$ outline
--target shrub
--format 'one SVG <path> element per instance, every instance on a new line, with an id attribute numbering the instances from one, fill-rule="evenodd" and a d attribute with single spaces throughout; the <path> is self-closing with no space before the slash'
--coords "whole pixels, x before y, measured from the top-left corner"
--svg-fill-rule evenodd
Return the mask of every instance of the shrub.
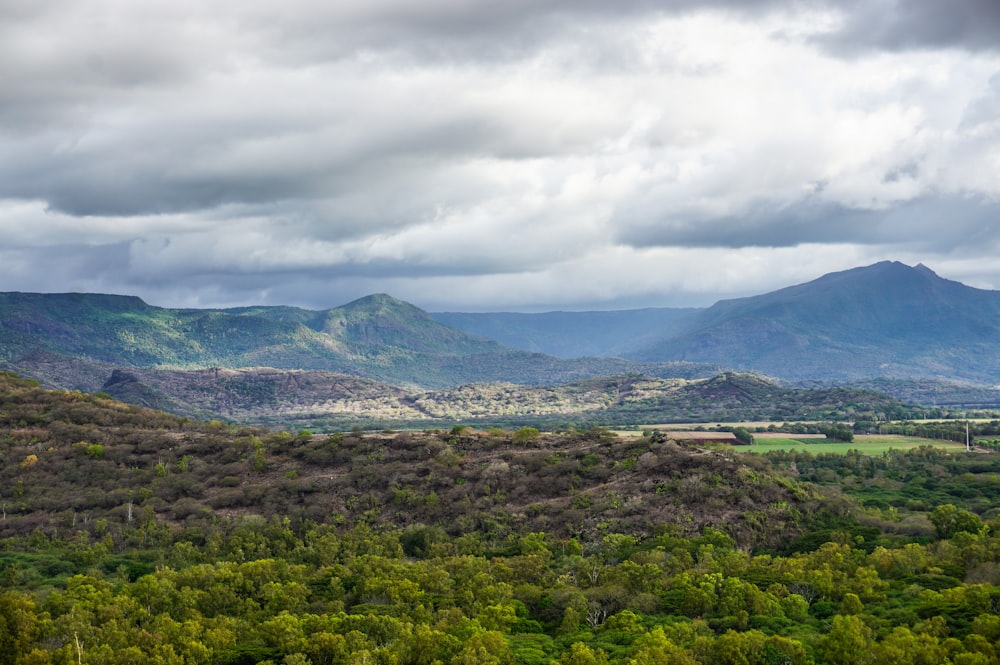
<path id="1" fill-rule="evenodd" d="M 537 438 L 540 434 L 539 430 L 533 427 L 523 427 L 514 433 L 513 438 L 516 443 L 526 443 Z"/>

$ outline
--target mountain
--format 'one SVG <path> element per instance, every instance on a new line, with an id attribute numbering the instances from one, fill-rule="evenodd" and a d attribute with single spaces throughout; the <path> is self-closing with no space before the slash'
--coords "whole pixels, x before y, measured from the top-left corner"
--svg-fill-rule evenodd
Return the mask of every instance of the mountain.
<path id="1" fill-rule="evenodd" d="M 375 294 L 333 309 L 315 311 L 291 307 L 252 307 L 207 310 L 158 308 L 134 297 L 91 294 L 47 294 L 0 293 L 0 367 L 42 380 L 48 386 L 93 391 L 102 390 L 115 369 L 173 371 L 262 368 L 350 375 L 393 385 L 411 393 L 475 383 L 501 383 L 554 386 L 599 377 L 640 374 L 655 378 L 704 378 L 728 369 L 758 373 L 802 384 L 865 381 L 881 377 L 922 382 L 919 392 L 897 381 L 896 398 L 930 395 L 928 403 L 989 405 L 994 391 L 958 389 L 966 384 L 975 389 L 1000 383 L 1000 293 L 972 288 L 940 277 L 926 267 L 885 262 L 819 277 L 813 281 L 753 297 L 721 301 L 706 309 L 482 315 L 432 314 L 385 294 Z M 198 415 L 205 401 L 169 392 L 187 382 L 162 379 L 138 382 L 146 387 L 129 399 Z M 512 344 L 549 351 L 553 355 L 512 348 L 474 333 L 488 333 Z M 595 357 L 555 358 L 593 352 Z"/>
<path id="2" fill-rule="evenodd" d="M 553 312 L 534 314 L 505 312 L 495 313 L 465 313 L 447 312 L 430 314 L 438 322 L 474 335 L 490 338 L 510 347 L 542 353 L 561 358 L 574 358 L 592 356 L 620 356 L 640 350 L 669 334 L 683 329 L 695 319 L 700 310 L 696 308 L 647 308 L 615 311 Z"/>
<path id="3" fill-rule="evenodd" d="M 789 379 L 819 378 L 849 380 L 882 376 L 962 379 L 991 383 L 1000 380 L 1000 293 L 972 288 L 940 277 L 921 264 L 913 268 L 897 262 L 882 262 L 870 266 L 829 274 L 807 283 L 748 298 L 721 301 L 700 313 L 686 332 L 653 343 L 630 357 L 647 361 L 681 360 L 716 363 L 734 368 L 757 371 Z"/>
<path id="4" fill-rule="evenodd" d="M 288 307 L 252 307 L 214 310 L 168 309 L 151 306 L 136 297 L 93 294 L 50 294 L 0 293 L 0 367 L 43 380 L 50 386 L 94 391 L 101 387 L 116 367 L 184 370 L 265 367 L 350 374 L 408 387 L 438 388 L 479 381 L 510 381 L 527 384 L 561 383 L 595 376 L 642 372 L 656 376 L 705 377 L 718 368 L 693 366 L 689 363 L 645 363 L 614 358 L 565 360 L 501 346 L 497 342 L 468 334 L 439 323 L 423 310 L 384 294 L 372 295 L 333 309 L 317 311 Z"/>
<path id="5" fill-rule="evenodd" d="M 653 309 L 606 312 L 553 312 L 541 314 L 492 313 L 488 314 L 438 313 L 433 318 L 469 333 L 487 336 L 515 348 L 537 350 L 564 358 L 582 354 L 605 357 L 619 356 L 645 362 L 686 361 L 766 374 L 797 382 L 853 382 L 881 377 L 919 380 L 924 387 L 916 391 L 897 382 L 888 384 L 901 390 L 891 394 L 904 399 L 923 394 L 927 403 L 998 404 L 993 393 L 979 390 L 1000 383 L 1000 292 L 977 289 L 940 277 L 928 268 L 887 261 L 823 276 L 810 282 L 752 297 L 721 301 L 706 309 Z"/>

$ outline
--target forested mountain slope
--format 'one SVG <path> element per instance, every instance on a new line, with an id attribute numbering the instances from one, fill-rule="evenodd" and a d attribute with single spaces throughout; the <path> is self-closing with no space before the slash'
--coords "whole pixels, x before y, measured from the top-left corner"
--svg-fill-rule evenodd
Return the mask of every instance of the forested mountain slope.
<path id="1" fill-rule="evenodd" d="M 719 302 L 699 315 L 686 333 L 661 340 L 631 357 L 646 360 L 682 360 L 717 363 L 735 368 L 750 369 L 789 379 L 819 378 L 848 380 L 883 376 L 963 379 L 993 383 L 1000 380 L 1000 293 L 972 288 L 940 277 L 924 266 L 910 267 L 897 262 L 887 262 L 826 275 L 816 280 L 763 295 Z"/>
<path id="2" fill-rule="evenodd" d="M 850 381 L 882 377 L 969 382 L 984 386 L 1000 383 L 1000 293 L 970 287 L 938 276 L 928 268 L 888 261 L 823 276 L 815 280 L 762 295 L 719 302 L 707 309 L 679 309 L 659 308 L 610 312 L 553 312 L 541 314 L 469 314 L 451 313 L 433 314 L 435 318 L 466 331 L 489 336 L 515 348 L 544 350 L 555 355 L 587 354 L 601 356 L 622 356 L 648 362 L 683 360 L 763 373 L 790 380 Z"/>
<path id="3" fill-rule="evenodd" d="M 150 306 L 138 298 L 91 294 L 44 294 L 0 293 L 0 366 L 38 378 L 55 387 L 94 390 L 105 382 L 115 367 L 188 369 L 269 367 L 290 370 L 312 370 L 352 374 L 402 386 L 433 388 L 480 381 L 507 381 L 535 385 L 566 382 L 582 378 L 639 371 L 659 376 L 706 376 L 713 368 L 684 363 L 644 363 L 611 358 L 566 360 L 513 349 L 442 325 L 417 307 L 382 294 L 369 296 L 337 308 L 318 312 L 288 307 L 254 307 L 223 310 L 173 310 Z"/>
<path id="4" fill-rule="evenodd" d="M 340 381 L 330 376 L 348 375 L 395 386 L 386 393 L 403 404 L 395 413 L 372 412 L 369 416 L 400 423 L 433 398 L 412 396 L 433 391 L 463 399 L 463 393 L 484 392 L 470 384 L 510 384 L 547 387 L 565 394 L 561 386 L 597 378 L 641 375 L 658 379 L 705 379 L 732 367 L 809 386 L 856 382 L 882 387 L 898 399 L 936 405 L 992 407 L 1000 400 L 992 387 L 1000 382 L 1000 294 L 942 279 L 925 267 L 885 262 L 838 273 L 761 296 L 720 302 L 705 310 L 646 310 L 518 315 L 433 315 L 387 295 L 373 295 L 331 310 L 313 311 L 289 307 L 251 307 L 222 310 L 172 310 L 149 306 L 138 298 L 87 294 L 0 294 L 0 367 L 39 379 L 49 386 L 94 392 L 103 389 L 124 399 L 186 414 L 273 423 L 278 411 L 316 417 L 335 412 L 316 393 L 320 386 Z M 565 403 L 558 409 L 530 410 L 536 391 L 506 391 L 528 400 L 499 413 L 495 404 L 472 413 L 461 406 L 440 404 L 415 417 L 446 413 L 460 419 L 500 415 L 551 414 L 591 423 L 587 416 L 569 418 L 573 412 L 598 413 L 592 405 Z M 511 342 L 564 355 L 593 351 L 605 357 L 563 358 L 511 348 L 440 323 L 434 316 L 477 331 L 494 333 Z M 276 402 L 265 394 L 281 381 L 296 386 L 296 372 L 320 372 L 301 384 L 302 395 Z M 633 412 L 637 418 L 657 412 L 671 418 L 692 419 L 695 412 L 667 399 L 658 411 L 650 402 Z M 619 422 L 629 409 L 612 398 L 604 406 L 610 422 Z M 223 383 L 205 384 L 216 368 L 238 371 Z M 116 368 L 140 379 L 132 382 L 111 380 Z M 227 396 L 210 393 L 226 387 L 237 391 Z M 362 396 L 374 389 L 357 384 Z M 629 359 L 606 356 L 627 351 Z"/>

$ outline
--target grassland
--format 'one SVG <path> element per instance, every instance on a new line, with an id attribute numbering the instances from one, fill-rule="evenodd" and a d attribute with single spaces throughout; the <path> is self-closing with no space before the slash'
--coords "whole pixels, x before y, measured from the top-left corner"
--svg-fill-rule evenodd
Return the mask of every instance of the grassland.
<path id="1" fill-rule="evenodd" d="M 806 435 L 764 435 L 756 434 L 754 446 L 739 449 L 757 453 L 764 453 L 770 451 L 782 451 L 797 450 L 814 454 L 828 453 L 843 454 L 850 450 L 858 450 L 866 455 L 880 455 L 891 449 L 907 450 L 924 446 L 931 446 L 951 450 L 963 450 L 965 445 L 940 440 L 898 435 L 858 435 L 851 443 L 833 442 L 823 437 L 817 437 Z"/>

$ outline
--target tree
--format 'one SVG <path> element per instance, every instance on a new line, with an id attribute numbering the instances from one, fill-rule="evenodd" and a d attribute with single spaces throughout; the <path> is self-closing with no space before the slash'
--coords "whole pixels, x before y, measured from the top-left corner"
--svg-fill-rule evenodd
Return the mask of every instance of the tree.
<path id="1" fill-rule="evenodd" d="M 21 657 L 29 653 L 39 636 L 39 623 L 36 614 L 34 602 L 28 597 L 20 593 L 12 591 L 0 593 L 0 665 L 14 665 L 21 662 Z"/>
<path id="2" fill-rule="evenodd" d="M 856 615 L 862 613 L 864 609 L 861 601 L 858 595 L 854 593 L 846 593 L 841 604 L 841 612 L 846 615 Z"/>
<path id="3" fill-rule="evenodd" d="M 570 650 L 564 653 L 557 661 L 558 665 L 607 665 L 608 661 L 607 657 L 604 651 L 600 649 L 595 650 L 580 642 L 576 642 L 571 645 Z"/>
<path id="4" fill-rule="evenodd" d="M 475 634 L 467 641 L 460 652 L 452 658 L 451 665 L 513 665 L 514 661 L 513 653 L 504 639 L 503 634 L 495 631 L 487 631 Z"/>
<path id="5" fill-rule="evenodd" d="M 663 663 L 669 663 L 673 665 L 696 665 L 697 661 L 685 650 L 679 647 L 666 637 L 662 627 L 657 627 L 637 639 L 635 643 L 635 649 L 631 658 L 627 661 L 627 665 L 659 665 Z"/>
<path id="6" fill-rule="evenodd" d="M 847 442 L 852 442 L 854 438 L 854 432 L 851 427 L 834 423 L 831 423 L 821 428 L 821 432 L 829 439 Z"/>
<path id="7" fill-rule="evenodd" d="M 831 630 L 822 644 L 823 661 L 832 665 L 868 665 L 875 662 L 873 651 L 875 641 L 871 629 L 857 616 L 835 615 L 833 619 Z"/>
<path id="8" fill-rule="evenodd" d="M 947 658 L 947 650 L 940 645 L 937 638 L 926 634 L 916 635 L 904 626 L 897 626 L 875 647 L 874 652 L 876 665 L 929 665 L 945 662 Z"/>
<path id="9" fill-rule="evenodd" d="M 958 508 L 952 504 L 945 504 L 937 507 L 928 514 L 928 518 L 934 527 L 937 537 L 941 539 L 950 538 L 959 532 L 978 533 L 982 527 L 982 521 L 978 516 L 967 510 Z"/>

